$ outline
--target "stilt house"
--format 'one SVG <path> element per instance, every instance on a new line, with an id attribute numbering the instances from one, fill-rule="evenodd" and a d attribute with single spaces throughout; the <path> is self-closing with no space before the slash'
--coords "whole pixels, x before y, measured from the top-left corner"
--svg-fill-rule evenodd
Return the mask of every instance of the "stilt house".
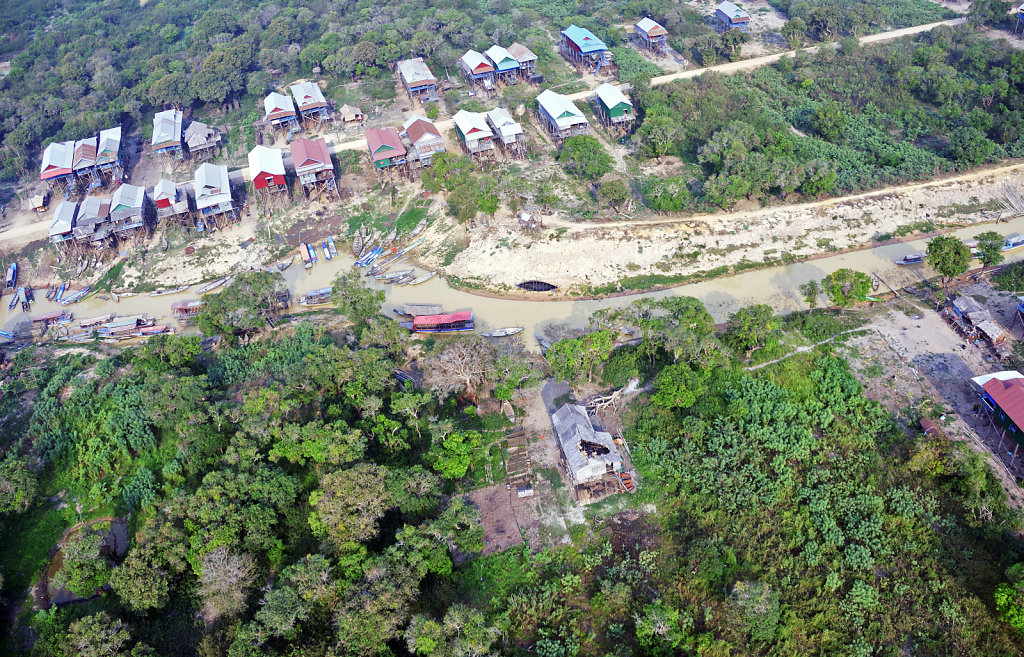
<path id="1" fill-rule="evenodd" d="M 493 65 L 480 53 L 474 50 L 469 50 L 464 54 L 460 60 L 460 67 L 468 81 L 473 84 L 477 84 L 481 86 L 486 90 L 490 90 L 494 88 L 495 70 Z"/>
<path id="2" fill-rule="evenodd" d="M 399 61 L 397 66 L 403 85 L 409 95 L 410 99 L 418 99 L 422 102 L 437 100 L 436 87 L 438 82 L 421 57 Z"/>
<path id="3" fill-rule="evenodd" d="M 414 152 L 421 166 L 429 166 L 434 153 L 446 152 L 446 145 L 440 132 L 432 121 L 420 115 L 412 115 L 403 125 L 403 131 L 409 142 L 410 149 Z"/>
<path id="4" fill-rule="evenodd" d="M 152 196 L 156 210 L 157 222 L 168 219 L 182 224 L 189 219 L 190 213 L 189 201 L 187 193 L 173 182 L 162 178 L 154 188 Z"/>
<path id="5" fill-rule="evenodd" d="M 300 138 L 293 141 L 290 146 L 293 164 L 302 187 L 308 198 L 324 193 L 337 195 L 337 189 L 333 165 L 326 142 L 323 138 L 309 139 Z"/>
<path id="6" fill-rule="evenodd" d="M 639 47 L 652 53 L 659 56 L 664 55 L 667 51 L 667 30 L 660 24 L 648 17 L 644 17 L 634 25 L 634 38 Z"/>
<path id="7" fill-rule="evenodd" d="M 248 155 L 249 173 L 258 198 L 263 202 L 267 202 L 280 195 L 287 195 L 287 189 L 283 159 L 281 150 L 261 145 L 257 145 Z"/>
<path id="8" fill-rule="evenodd" d="M 515 84 L 518 80 L 518 75 L 520 66 L 519 62 L 507 49 L 495 44 L 485 51 L 485 55 L 492 65 L 500 81 L 505 84 Z"/>
<path id="9" fill-rule="evenodd" d="M 605 125 L 624 127 L 630 125 L 635 119 L 632 102 L 624 95 L 618 87 L 605 82 L 596 89 L 598 113 Z"/>
<path id="10" fill-rule="evenodd" d="M 217 226 L 222 219 L 234 219 L 235 215 L 233 205 L 228 170 L 226 166 L 204 163 L 196 169 L 194 184 L 196 208 L 203 221 L 210 221 Z"/>
<path id="11" fill-rule="evenodd" d="M 494 149 L 493 138 L 494 134 L 488 125 L 484 114 L 459 110 L 453 117 L 456 131 L 467 153 L 471 155 L 479 155 Z"/>
<path id="12" fill-rule="evenodd" d="M 279 128 L 283 130 L 288 130 L 289 139 L 292 133 L 298 130 L 298 120 L 293 103 L 291 98 L 280 93 L 276 92 L 272 92 L 264 99 L 265 119 L 270 124 L 272 128 Z"/>
<path id="13" fill-rule="evenodd" d="M 48 145 L 43 151 L 40 174 L 40 180 L 46 181 L 54 191 L 62 191 L 74 188 L 74 180 L 72 167 L 74 157 L 75 141 L 55 142 Z"/>
<path id="14" fill-rule="evenodd" d="M 523 129 L 521 125 L 515 121 L 507 110 L 499 107 L 489 111 L 486 114 L 487 121 L 497 137 L 497 142 L 503 151 L 510 157 L 519 158 L 524 156 L 526 143 Z"/>
<path id="15" fill-rule="evenodd" d="M 170 109 L 155 114 L 153 121 L 153 132 L 151 144 L 155 153 L 172 155 L 174 160 L 180 159 L 183 155 L 182 144 L 182 133 L 183 115 L 181 111 Z"/>
<path id="16" fill-rule="evenodd" d="M 217 130 L 200 121 L 193 121 L 185 131 L 184 139 L 190 156 L 196 159 L 205 159 L 216 156 L 219 152 L 222 138 Z"/>
<path id="17" fill-rule="evenodd" d="M 386 173 L 390 175 L 396 172 L 401 174 L 407 172 L 408 164 L 406 150 L 397 131 L 393 128 L 369 128 L 364 132 L 370 156 L 379 178 Z"/>
<path id="18" fill-rule="evenodd" d="M 611 54 L 606 44 L 587 29 L 571 25 L 561 32 L 561 38 L 560 49 L 564 57 L 581 69 L 598 73 L 601 68 L 611 64 Z"/>
<path id="19" fill-rule="evenodd" d="M 552 136 L 557 139 L 564 139 L 589 133 L 589 124 L 586 118 L 567 96 L 558 93 L 548 89 L 542 92 L 537 98 L 538 108 L 538 118 Z"/>
<path id="20" fill-rule="evenodd" d="M 330 118 L 329 106 L 320 88 L 315 82 L 306 82 L 292 85 L 290 89 L 298 108 L 301 119 L 304 124 L 314 128 L 318 128 L 326 124 Z"/>
<path id="21" fill-rule="evenodd" d="M 128 184 L 122 184 L 113 193 L 110 205 L 110 216 L 113 234 L 121 239 L 143 232 L 145 224 L 145 211 L 146 199 L 145 188 Z"/>

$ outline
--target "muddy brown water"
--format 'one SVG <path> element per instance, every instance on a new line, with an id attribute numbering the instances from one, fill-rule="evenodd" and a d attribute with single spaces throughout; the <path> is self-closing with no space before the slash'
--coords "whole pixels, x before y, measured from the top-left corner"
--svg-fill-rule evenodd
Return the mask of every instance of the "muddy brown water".
<path id="1" fill-rule="evenodd" d="M 586 328 L 593 313 L 599 309 L 623 307 L 642 297 L 658 299 L 674 295 L 696 297 L 702 301 L 716 321 L 723 321 L 738 308 L 757 303 L 767 303 L 782 314 L 807 308 L 798 287 L 807 281 L 818 280 L 842 267 L 877 273 L 897 287 L 924 280 L 929 271 L 922 265 L 899 267 L 893 264 L 908 254 L 925 249 L 926 240 L 920 239 L 745 272 L 731 276 L 654 291 L 596 300 L 563 300 L 553 301 L 483 297 L 452 288 L 439 276 L 419 286 L 394 287 L 365 278 L 371 286 L 386 291 L 385 313 L 405 303 L 441 304 L 446 311 L 473 310 L 478 331 L 509 326 L 523 326 L 527 344 L 536 349 L 534 334 L 539 333 L 556 337 L 565 331 Z M 78 332 L 78 321 L 111 313 L 119 316 L 144 315 L 156 318 L 157 324 L 177 325 L 170 315 L 171 303 L 197 298 L 195 289 L 172 295 L 122 297 L 119 303 L 96 296 L 63 308 L 76 316 L 70 328 L 71 335 Z M 311 290 L 328 286 L 341 271 L 351 268 L 353 260 L 349 254 L 341 254 L 330 262 L 321 261 L 310 270 L 305 270 L 299 261 L 283 273 L 294 300 Z M 1024 231 L 1024 217 L 997 225 L 976 225 L 949 233 L 965 240 L 993 228 L 1005 236 Z M 13 331 L 30 320 L 25 312 L 0 309 L 3 330 Z M 42 298 L 45 292 L 41 290 L 30 314 L 37 314 L 56 310 L 61 307 Z M 1006 254 L 1008 262 L 1024 259 L 1023 248 Z M 878 292 L 887 291 L 883 285 Z"/>

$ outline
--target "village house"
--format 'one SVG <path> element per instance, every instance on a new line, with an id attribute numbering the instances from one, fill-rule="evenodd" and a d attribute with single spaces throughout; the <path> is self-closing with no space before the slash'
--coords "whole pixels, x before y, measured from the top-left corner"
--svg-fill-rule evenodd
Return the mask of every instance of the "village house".
<path id="1" fill-rule="evenodd" d="M 194 184 L 196 209 L 203 223 L 199 229 L 219 227 L 221 222 L 234 219 L 235 215 L 232 199 L 228 169 L 226 165 L 216 165 L 209 163 L 203 163 L 196 169 Z"/>
<path id="2" fill-rule="evenodd" d="M 715 16 L 717 20 L 716 25 L 716 29 L 719 33 L 734 29 L 738 29 L 744 32 L 749 31 L 750 16 L 747 12 L 728 0 L 724 0 L 716 8 Z"/>
<path id="3" fill-rule="evenodd" d="M 294 106 L 291 98 L 278 92 L 271 92 L 264 100 L 264 120 L 268 122 L 271 127 L 289 131 L 289 136 L 298 129 L 298 121 Z"/>
<path id="4" fill-rule="evenodd" d="M 437 80 L 425 63 L 422 57 L 399 61 L 397 67 L 401 80 L 411 100 L 417 99 L 423 102 L 437 100 L 436 88 Z"/>
<path id="5" fill-rule="evenodd" d="M 584 135 L 589 133 L 589 124 L 586 118 L 567 96 L 558 93 L 548 89 L 537 96 L 538 110 L 538 118 L 540 122 L 554 138 L 563 140 L 572 136 Z"/>
<path id="6" fill-rule="evenodd" d="M 172 220 L 178 223 L 185 223 L 190 217 L 189 201 L 187 193 L 170 180 L 162 179 L 155 185 L 152 196 L 156 210 L 157 221 Z"/>
<path id="7" fill-rule="evenodd" d="M 386 174 L 390 176 L 396 173 L 403 174 L 408 173 L 408 167 L 407 152 L 398 133 L 394 128 L 368 128 L 364 133 L 372 163 L 379 179 Z"/>
<path id="8" fill-rule="evenodd" d="M 634 25 L 634 39 L 639 47 L 652 53 L 659 56 L 666 54 L 667 50 L 667 30 L 660 24 L 648 17 L 644 17 Z"/>
<path id="9" fill-rule="evenodd" d="M 113 234 L 121 239 L 144 232 L 146 199 L 145 188 L 128 184 L 122 184 L 113 193 L 110 204 L 110 216 Z"/>
<path id="10" fill-rule="evenodd" d="M 76 180 L 76 187 L 83 189 L 87 192 L 101 184 L 96 168 L 97 144 L 97 137 L 89 138 L 75 141 L 74 153 L 72 163 L 73 174 Z"/>
<path id="11" fill-rule="evenodd" d="M 499 107 L 489 111 L 486 114 L 487 121 L 498 138 L 497 142 L 505 154 L 513 158 L 520 158 L 525 156 L 526 144 L 525 136 L 522 126 L 512 118 L 507 109 Z"/>
<path id="12" fill-rule="evenodd" d="M 515 84 L 518 80 L 518 75 L 520 66 L 519 61 L 506 49 L 496 44 L 486 50 L 484 54 L 493 66 L 499 80 L 505 84 Z"/>
<path id="13" fill-rule="evenodd" d="M 296 173 L 306 195 L 310 198 L 324 193 L 338 195 L 333 165 L 326 142 L 323 138 L 305 139 L 300 138 L 293 141 L 290 145 L 291 156 Z"/>
<path id="14" fill-rule="evenodd" d="M 606 44 L 587 29 L 579 27 L 573 24 L 561 32 L 560 49 L 564 57 L 579 68 L 598 74 L 601 68 L 611 65 L 611 54 Z"/>
<path id="15" fill-rule="evenodd" d="M 40 175 L 40 180 L 47 182 L 51 189 L 55 191 L 62 191 L 74 188 L 74 183 L 72 167 L 75 145 L 75 141 L 53 142 L 45 147 L 42 157 Z"/>
<path id="16" fill-rule="evenodd" d="M 196 159 L 205 159 L 216 156 L 219 152 L 222 138 L 217 130 L 200 121 L 192 121 L 185 132 L 184 139 L 190 156 Z"/>
<path id="17" fill-rule="evenodd" d="M 361 109 L 347 104 L 344 104 L 339 110 L 339 116 L 341 121 L 346 124 L 349 123 L 357 123 L 362 124 L 365 119 L 365 117 Z"/>
<path id="18" fill-rule="evenodd" d="M 330 119 L 329 106 L 319 86 L 314 82 L 308 81 L 292 85 L 290 89 L 293 96 L 303 123 L 315 129 L 325 125 Z"/>
<path id="19" fill-rule="evenodd" d="M 633 104 L 622 92 L 617 86 L 605 82 L 596 89 L 598 114 L 604 124 L 611 126 L 616 126 L 624 128 L 632 123 L 635 119 Z"/>
<path id="20" fill-rule="evenodd" d="M 494 89 L 494 82 L 495 70 L 491 63 L 480 53 L 474 50 L 469 50 L 464 54 L 460 60 L 460 66 L 467 80 L 472 84 L 476 84 L 481 86 L 488 91 Z"/>
<path id="21" fill-rule="evenodd" d="M 170 154 L 175 161 L 183 156 L 182 145 L 182 134 L 183 114 L 180 110 L 170 109 L 155 114 L 153 121 L 153 131 L 151 144 L 156 154 Z"/>
<path id="22" fill-rule="evenodd" d="M 100 131 L 99 136 L 98 150 L 96 156 L 96 165 L 100 174 L 106 181 L 111 183 L 116 180 L 120 180 L 123 176 L 123 169 L 120 159 L 120 151 L 122 131 L 120 126 Z"/>
<path id="23" fill-rule="evenodd" d="M 416 156 L 421 166 L 429 166 L 434 153 L 447 151 L 443 137 L 433 122 L 422 116 L 415 114 L 403 123 L 403 132 L 408 140 L 410 148 Z"/>
<path id="24" fill-rule="evenodd" d="M 1021 427 L 1024 427 L 1024 375 L 1017 371 L 1009 370 L 972 378 L 989 420 L 1001 437 L 996 451 L 1001 457 L 1005 454 L 1010 456 L 1011 465 L 1018 454 L 1019 448 L 1024 439 Z"/>
<path id="25" fill-rule="evenodd" d="M 493 138 L 494 134 L 488 125 L 484 114 L 460 110 L 452 117 L 458 135 L 466 152 L 471 155 L 480 155 L 494 149 Z"/>
<path id="26" fill-rule="evenodd" d="M 256 145 L 248 155 L 249 174 L 258 199 L 263 204 L 269 203 L 281 196 L 287 198 L 287 188 L 282 150 L 260 145 Z"/>
<path id="27" fill-rule="evenodd" d="M 525 76 L 530 83 L 539 83 L 543 78 L 535 73 L 535 68 L 537 60 L 537 55 L 524 45 L 517 42 L 515 42 L 508 48 L 508 52 L 516 59 L 519 64 L 520 73 Z"/>
<path id="28" fill-rule="evenodd" d="M 569 481 L 569 487 L 580 504 L 587 504 L 623 490 L 618 474 L 623 468 L 623 458 L 611 435 L 605 432 L 595 430 L 584 406 L 566 403 L 551 416 L 560 452 L 560 460 Z"/>
<path id="29" fill-rule="evenodd" d="M 73 229 L 74 240 L 81 246 L 87 246 L 102 247 L 105 241 L 111 236 L 112 230 L 109 214 L 111 200 L 94 196 L 86 196 L 79 208 L 78 216 Z"/>
<path id="30" fill-rule="evenodd" d="M 49 231 L 49 237 L 52 243 L 57 247 L 58 251 L 63 254 L 67 246 L 74 239 L 73 231 L 76 224 L 78 209 L 78 204 L 68 200 L 63 200 L 56 207 Z"/>

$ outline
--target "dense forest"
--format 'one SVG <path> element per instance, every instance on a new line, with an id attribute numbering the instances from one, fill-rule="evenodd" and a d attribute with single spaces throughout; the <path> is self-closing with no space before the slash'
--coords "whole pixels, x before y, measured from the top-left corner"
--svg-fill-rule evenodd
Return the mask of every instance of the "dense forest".
<path id="1" fill-rule="evenodd" d="M 818 341 L 857 320 L 821 312 L 778 319 L 764 305 L 742 309 L 722 332 L 696 299 L 641 300 L 622 310 L 595 314 L 593 331 L 552 345 L 546 366 L 514 342 L 501 346 L 470 336 L 410 344 L 380 312 L 381 297 L 343 277 L 337 311 L 267 331 L 257 317 L 274 280 L 256 273 L 210 298 L 221 316 L 200 319 L 221 341 L 212 347 L 193 336 L 163 336 L 121 352 L 96 347 L 56 356 L 44 348 L 18 351 L 3 374 L 5 426 L 0 467 L 3 591 L 12 625 L 2 644 L 5 653 L 39 656 L 106 655 L 523 655 L 562 656 L 835 654 L 840 655 L 1021 655 L 1016 628 L 1024 629 L 1024 554 L 1016 534 L 1022 519 L 983 460 L 962 444 L 920 434 L 912 415 L 899 423 L 868 398 L 845 362 L 821 348 L 752 372 L 742 366 L 760 350 L 778 346 L 783 330 Z M 625 434 L 644 484 L 622 515 L 594 515 L 568 546 L 527 545 L 484 556 L 479 511 L 463 495 L 478 486 L 503 422 L 490 400 L 505 399 L 521 407 L 544 369 L 575 386 L 620 386 L 633 377 L 653 385 L 630 403 Z M 54 583 L 85 599 L 34 612 L 26 589 L 38 579 L 63 532 L 61 561 L 48 570 Z M 423 371 L 422 387 L 403 383 L 391 374 L 414 357 Z M 107 529 L 126 516 L 127 549 L 112 547 Z M 626 329 L 642 340 L 616 347 Z"/>

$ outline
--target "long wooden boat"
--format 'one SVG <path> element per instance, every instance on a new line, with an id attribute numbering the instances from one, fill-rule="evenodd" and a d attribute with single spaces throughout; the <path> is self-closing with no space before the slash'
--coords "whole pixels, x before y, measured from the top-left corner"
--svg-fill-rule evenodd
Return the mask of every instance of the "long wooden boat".
<path id="1" fill-rule="evenodd" d="M 411 280 L 403 284 L 406 285 L 412 286 L 415 285 L 419 285 L 428 281 L 437 275 L 437 271 L 427 273 L 420 276 Z"/>
<path id="2" fill-rule="evenodd" d="M 154 291 L 150 293 L 150 296 L 153 297 L 169 295 L 176 294 L 183 292 L 189 289 L 192 285 L 186 285 L 175 288 L 159 289 Z"/>
<path id="3" fill-rule="evenodd" d="M 338 252 L 334 241 L 332 236 L 328 236 L 327 241 L 328 248 L 330 252 L 331 257 L 337 257 Z"/>
<path id="4" fill-rule="evenodd" d="M 14 294 L 11 299 L 9 303 L 9 310 L 13 311 L 19 303 L 20 299 L 20 287 Z"/>
<path id="5" fill-rule="evenodd" d="M 536 333 L 535 337 L 543 353 L 547 351 L 551 346 L 551 341 Z"/>
<path id="6" fill-rule="evenodd" d="M 391 231 L 391 232 L 383 242 L 385 244 L 390 244 L 394 242 L 397 237 L 397 227 Z"/>
<path id="7" fill-rule="evenodd" d="M 198 289 L 197 294 L 203 294 L 218 288 L 228 283 L 231 277 L 229 276 L 210 282 Z"/>
<path id="8" fill-rule="evenodd" d="M 60 302 L 61 305 L 69 305 L 77 302 L 83 299 L 88 293 L 91 287 L 87 286 L 87 287 L 62 299 Z"/>
<path id="9" fill-rule="evenodd" d="M 353 239 L 352 244 L 352 252 L 354 257 L 358 257 L 363 245 L 363 238 L 358 232 Z"/>
<path id="10" fill-rule="evenodd" d="M 484 337 L 495 338 L 507 337 L 510 336 L 515 335 L 524 331 L 524 327 L 505 327 L 482 333 L 480 335 Z"/>
<path id="11" fill-rule="evenodd" d="M 12 332 L 1 330 L 0 331 L 0 337 L 5 338 L 9 340 L 14 340 L 16 335 Z"/>
<path id="12" fill-rule="evenodd" d="M 62 282 L 54 297 L 54 301 L 59 303 L 62 299 L 67 289 L 67 284 L 64 282 Z"/>
<path id="13" fill-rule="evenodd" d="M 1024 246 L 1024 234 L 1015 234 L 1007 237 L 1007 238 L 1001 250 L 1004 252 L 1016 249 Z"/>
<path id="14" fill-rule="evenodd" d="M 173 329 L 166 325 L 155 325 L 153 326 L 141 328 L 136 335 L 139 337 L 147 337 L 167 333 L 173 333 Z"/>
<path id="15" fill-rule="evenodd" d="M 427 315 L 414 317 L 412 321 L 400 322 L 400 326 L 416 333 L 436 333 L 465 332 L 474 330 L 474 320 L 472 311 L 461 311 L 455 313 L 436 315 Z"/>
<path id="16" fill-rule="evenodd" d="M 56 293 L 57 288 L 49 284 L 45 297 L 47 301 L 52 301 L 54 296 Z"/>
<path id="17" fill-rule="evenodd" d="M 392 273 L 377 275 L 372 278 L 383 281 L 389 281 L 406 277 L 415 271 L 412 269 L 406 270 Z"/>
<path id="18" fill-rule="evenodd" d="M 901 266 L 919 264 L 925 261 L 926 257 L 926 252 L 915 252 L 907 255 L 902 259 L 895 262 L 895 264 Z"/>
<path id="19" fill-rule="evenodd" d="M 322 240 L 321 247 L 324 255 L 325 261 L 329 262 L 332 258 L 332 256 L 327 243 L 326 240 Z"/>
<path id="20" fill-rule="evenodd" d="M 414 317 L 424 315 L 439 315 L 444 314 L 442 306 L 437 304 L 404 304 L 404 305 L 394 308 L 394 312 L 399 315 L 407 317 Z"/>
<path id="21" fill-rule="evenodd" d="M 110 314 L 82 320 L 79 323 L 80 328 L 90 328 L 111 322 L 114 318 L 114 314 Z"/>
<path id="22" fill-rule="evenodd" d="M 427 219 L 425 216 L 410 233 L 410 237 L 415 237 L 425 229 L 427 224 Z"/>
<path id="23" fill-rule="evenodd" d="M 307 306 L 322 305 L 330 303 L 332 299 L 333 287 L 326 287 L 310 291 L 299 299 L 299 306 Z"/>
<path id="24" fill-rule="evenodd" d="M 17 283 L 18 269 L 16 262 L 12 262 L 7 270 L 6 277 L 5 289 L 11 289 L 15 288 Z"/>
<path id="25" fill-rule="evenodd" d="M 287 260 L 276 263 L 276 268 L 282 272 L 288 269 L 294 262 L 294 256 L 293 256 Z"/>
<path id="26" fill-rule="evenodd" d="M 541 292 L 550 291 L 558 288 L 557 286 L 543 281 L 533 280 L 525 281 L 518 284 L 516 286 L 524 290 Z"/>

